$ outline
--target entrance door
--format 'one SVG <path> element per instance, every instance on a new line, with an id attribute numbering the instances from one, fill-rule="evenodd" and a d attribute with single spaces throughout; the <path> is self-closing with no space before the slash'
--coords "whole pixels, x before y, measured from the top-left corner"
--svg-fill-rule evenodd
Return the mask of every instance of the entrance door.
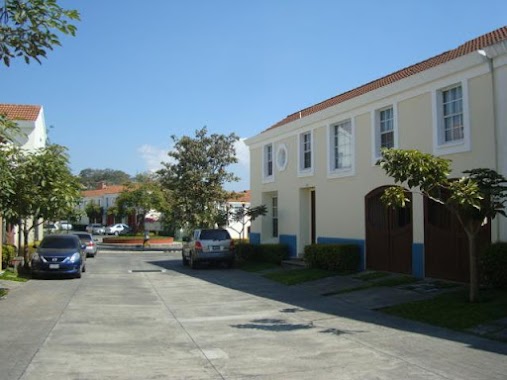
<path id="1" fill-rule="evenodd" d="M 469 264 L 468 241 L 464 230 L 456 216 L 449 211 L 445 206 L 441 204 L 426 198 L 424 207 L 425 209 L 425 276 L 464 282 L 469 282 Z M 479 249 L 488 245 L 491 241 L 491 223 L 488 222 L 480 231 L 478 245 Z"/>
<path id="2" fill-rule="evenodd" d="M 365 198 L 366 224 L 366 245 L 367 267 L 369 269 L 411 274 L 412 270 L 412 207 L 410 201 L 405 208 L 387 208 L 380 199 L 386 187 L 380 187 L 367 194 Z M 407 196 L 411 199 L 411 193 L 407 192 Z"/>

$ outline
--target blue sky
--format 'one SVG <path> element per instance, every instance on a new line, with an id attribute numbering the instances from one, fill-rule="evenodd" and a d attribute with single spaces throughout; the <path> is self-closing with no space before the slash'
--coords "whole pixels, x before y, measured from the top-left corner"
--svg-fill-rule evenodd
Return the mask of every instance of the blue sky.
<path id="1" fill-rule="evenodd" d="M 194 131 L 206 125 L 210 133 L 235 133 L 243 139 L 254 136 L 291 113 L 453 48 L 469 40 L 507 24 L 507 1 L 503 0 L 348 1 L 328 0 L 171 0 L 73 1 L 59 1 L 66 8 L 79 9 L 81 16 L 76 37 L 62 37 L 62 46 L 49 53 L 42 65 L 17 61 L 8 68 L 0 66 L 0 103 L 36 104 L 43 105 L 51 141 L 68 147 L 74 174 L 85 168 L 122 170 L 132 175 L 158 168 L 171 147 L 171 136 L 194 135 Z M 236 149 L 240 163 L 232 168 L 243 180 L 227 186 L 231 190 L 249 189 L 248 149 L 241 142 Z"/>

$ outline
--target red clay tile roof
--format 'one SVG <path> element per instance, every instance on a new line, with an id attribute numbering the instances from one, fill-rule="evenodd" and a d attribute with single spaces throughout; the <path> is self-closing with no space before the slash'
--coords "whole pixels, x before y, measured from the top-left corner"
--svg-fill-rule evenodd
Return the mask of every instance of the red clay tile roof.
<path id="1" fill-rule="evenodd" d="M 251 191 L 249 190 L 245 190 L 241 192 L 233 192 L 228 200 L 228 202 L 239 202 L 250 203 L 251 199 Z"/>
<path id="2" fill-rule="evenodd" d="M 122 192 L 125 188 L 125 186 L 121 185 L 108 185 L 108 186 L 102 189 L 100 189 L 86 190 L 82 192 L 83 197 L 91 198 L 94 197 L 98 197 L 103 196 L 109 194 L 118 194 Z"/>
<path id="3" fill-rule="evenodd" d="M 457 58 L 507 39 L 507 25 L 496 30 L 469 41 L 454 49 L 441 54 L 395 72 L 354 89 L 336 96 L 287 116 L 286 118 L 278 122 L 267 129 L 262 133 L 325 109 L 369 92 L 393 83 L 400 80 L 429 69 Z"/>
<path id="4" fill-rule="evenodd" d="M 13 120 L 20 120 L 35 121 L 40 113 L 42 107 L 38 105 L 27 105 L 5 104 L 0 104 L 0 114 L 5 114 L 8 119 Z"/>

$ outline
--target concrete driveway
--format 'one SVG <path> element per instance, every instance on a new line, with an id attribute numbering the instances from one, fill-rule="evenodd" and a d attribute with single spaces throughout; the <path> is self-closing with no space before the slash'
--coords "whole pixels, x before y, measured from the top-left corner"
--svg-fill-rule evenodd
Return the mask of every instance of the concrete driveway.
<path id="1" fill-rule="evenodd" d="M 195 271 L 182 266 L 179 253 L 143 252 L 103 252 L 94 259 L 87 259 L 87 271 L 80 280 L 33 280 L 13 288 L 6 299 L 0 300 L 0 379 L 301 379 L 505 379 L 507 372 L 507 345 L 478 337 L 423 325 L 378 313 L 351 299 L 321 296 L 314 286 L 287 287 L 239 270 L 208 268 Z"/>

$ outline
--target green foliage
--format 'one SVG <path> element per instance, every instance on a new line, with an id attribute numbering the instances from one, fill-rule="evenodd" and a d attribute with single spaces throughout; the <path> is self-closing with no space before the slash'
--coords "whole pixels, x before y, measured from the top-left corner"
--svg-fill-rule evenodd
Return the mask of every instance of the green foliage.
<path id="1" fill-rule="evenodd" d="M 13 142 L 16 136 L 22 136 L 25 134 L 21 130 L 17 123 L 12 120 L 8 119 L 8 117 L 4 114 L 0 114 L 0 143 L 5 142 Z"/>
<path id="2" fill-rule="evenodd" d="M 304 254 L 304 260 L 310 268 L 318 268 L 333 271 L 357 271 L 360 264 L 360 251 L 359 246 L 350 244 L 313 244 L 305 247 Z"/>
<path id="3" fill-rule="evenodd" d="M 81 170 L 78 177 L 81 183 L 86 189 L 96 189 L 99 183 L 103 182 L 109 185 L 122 185 L 132 180 L 131 179 L 130 175 L 120 170 L 106 169 L 94 169 L 89 168 Z"/>
<path id="4" fill-rule="evenodd" d="M 182 226 L 189 230 L 196 228 L 213 227 L 220 219 L 218 204 L 225 204 L 230 194 L 222 186 L 228 182 L 239 180 L 233 173 L 227 171 L 228 166 L 237 162 L 234 144 L 239 139 L 235 134 L 225 135 L 214 134 L 208 135 L 206 127 L 196 131 L 194 138 L 186 136 L 179 138 L 172 136 L 174 147 L 168 154 L 172 161 L 163 163 L 164 168 L 158 172 L 162 185 L 173 193 L 174 204 L 172 206 L 173 219 L 180 221 Z"/>
<path id="5" fill-rule="evenodd" d="M 266 205 L 259 205 L 261 206 L 249 207 L 242 207 L 237 209 L 233 212 L 232 217 L 233 221 L 240 223 L 242 227 L 240 231 L 237 231 L 241 237 L 244 235 L 245 228 L 247 223 L 253 221 L 259 217 L 259 216 L 263 216 L 267 214 L 267 209 Z"/>
<path id="6" fill-rule="evenodd" d="M 6 66 L 9 66 L 12 58 L 23 57 L 27 65 L 31 59 L 41 63 L 40 58 L 46 57 L 46 51 L 61 44 L 57 33 L 75 36 L 76 26 L 69 23 L 69 20 L 79 20 L 80 16 L 77 10 L 65 10 L 58 5 L 56 0 L 6 0 L 0 8 L 0 58 Z"/>
<path id="7" fill-rule="evenodd" d="M 100 206 L 93 200 L 90 201 L 90 202 L 86 204 L 85 208 L 85 212 L 90 221 L 99 221 L 99 223 L 102 219 L 103 208 Z"/>
<path id="8" fill-rule="evenodd" d="M 289 253 L 289 246 L 282 244 L 261 244 L 263 245 L 244 243 L 237 243 L 235 246 L 235 252 L 238 262 L 259 262 L 272 263 L 278 265 L 280 265 L 282 261 L 288 257 Z"/>
<path id="9" fill-rule="evenodd" d="M 4 269 L 7 268 L 10 263 L 16 256 L 16 247 L 13 245 L 8 244 L 2 246 L 2 267 L 0 268 Z"/>
<path id="10" fill-rule="evenodd" d="M 481 256 L 481 269 L 483 282 L 487 285 L 501 289 L 507 289 L 507 243 L 503 242 L 498 242 L 491 245 L 485 250 Z"/>
<path id="11" fill-rule="evenodd" d="M 147 213 L 151 210 L 156 210 L 163 213 L 168 213 L 171 203 L 170 192 L 162 188 L 158 182 L 149 179 L 145 182 L 141 183 L 127 183 L 123 192 L 118 197 L 116 201 L 119 214 L 124 215 L 137 215 L 137 225 L 135 229 L 136 230 L 144 231 L 144 220 Z"/>

